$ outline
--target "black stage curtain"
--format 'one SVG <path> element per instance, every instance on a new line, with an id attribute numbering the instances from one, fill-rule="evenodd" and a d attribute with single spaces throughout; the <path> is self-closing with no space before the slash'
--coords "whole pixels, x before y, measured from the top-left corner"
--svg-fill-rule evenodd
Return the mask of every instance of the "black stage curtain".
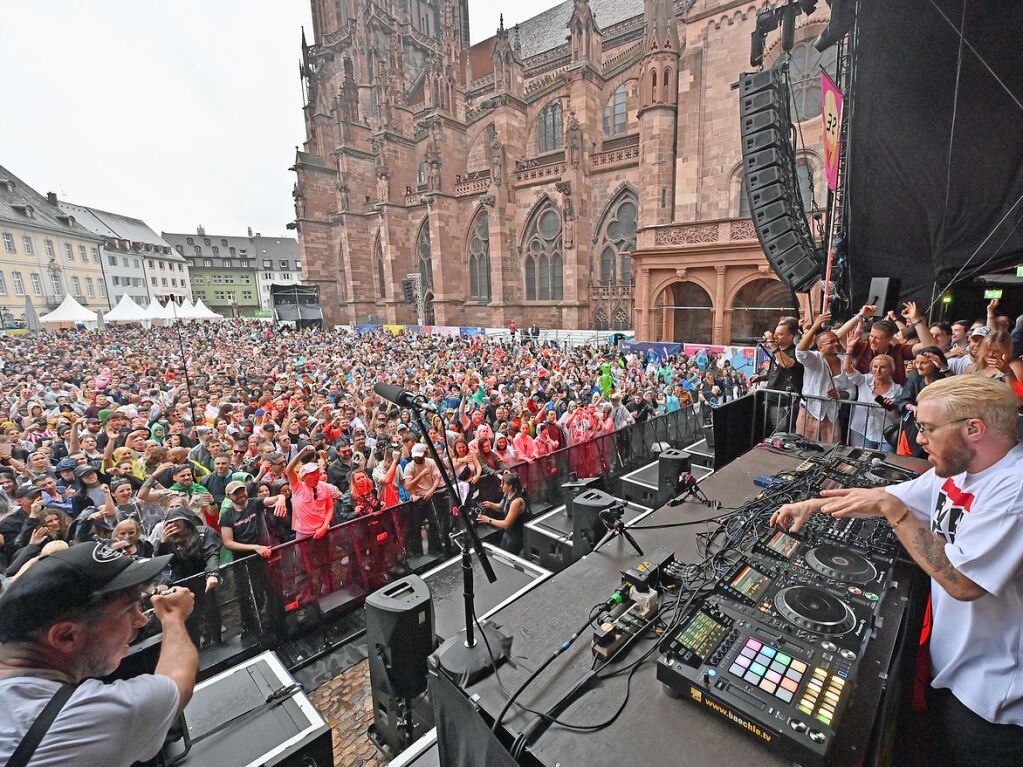
<path id="1" fill-rule="evenodd" d="M 983 0 L 863 0 L 860 7 L 850 118 L 847 200 L 850 266 L 854 310 L 866 300 L 870 277 L 891 276 L 901 279 L 902 299 L 930 302 L 935 282 L 940 290 L 969 261 L 958 282 L 1023 260 L 1023 187 L 1023 109 L 1017 101 L 1023 103 L 1023 2 L 987 2 Z M 957 99 L 955 95 L 960 37 L 953 27 L 965 30 Z M 1012 95 L 1006 92 L 983 62 L 1003 81 Z"/>

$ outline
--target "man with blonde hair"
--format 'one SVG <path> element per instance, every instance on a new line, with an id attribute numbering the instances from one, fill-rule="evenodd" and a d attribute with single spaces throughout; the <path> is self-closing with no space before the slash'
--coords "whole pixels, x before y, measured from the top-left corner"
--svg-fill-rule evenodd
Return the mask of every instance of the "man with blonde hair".
<path id="1" fill-rule="evenodd" d="M 963 765 L 1018 765 L 1023 748 L 1023 675 L 1019 669 L 1023 640 L 1023 448 L 1017 444 L 1018 399 L 1004 382 L 973 376 L 959 376 L 935 382 L 919 393 L 917 414 L 918 440 L 933 468 L 914 480 L 881 489 L 825 490 L 823 498 L 781 506 L 771 521 L 796 532 L 814 511 L 841 518 L 884 516 L 913 560 L 931 577 L 933 628 L 930 643 L 932 670 L 929 708 L 931 745 L 938 763 L 952 767 Z"/>

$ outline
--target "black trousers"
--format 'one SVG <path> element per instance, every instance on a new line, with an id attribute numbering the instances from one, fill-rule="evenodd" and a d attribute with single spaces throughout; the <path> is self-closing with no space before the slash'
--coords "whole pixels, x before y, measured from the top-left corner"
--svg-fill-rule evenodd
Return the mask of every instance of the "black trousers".
<path id="1" fill-rule="evenodd" d="M 1023 763 L 1023 727 L 1010 724 L 992 724 L 976 714 L 959 701 L 949 690 L 928 688 L 928 714 L 930 763 L 944 767 L 1017 767 Z"/>

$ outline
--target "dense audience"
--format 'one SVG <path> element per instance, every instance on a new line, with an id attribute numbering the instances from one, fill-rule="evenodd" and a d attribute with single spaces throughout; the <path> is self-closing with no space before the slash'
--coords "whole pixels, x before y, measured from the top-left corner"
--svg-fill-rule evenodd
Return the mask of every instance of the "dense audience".
<path id="1" fill-rule="evenodd" d="M 54 542 L 106 541 L 129 557 L 172 554 L 165 581 L 202 575 L 205 592 L 218 588 L 220 564 L 240 556 L 268 556 L 272 546 L 294 538 L 321 538 L 331 525 L 408 501 L 412 524 L 405 526 L 408 551 L 449 551 L 450 511 L 429 443 L 464 490 L 488 481 L 499 500 L 508 468 L 687 406 L 714 405 L 748 393 L 746 376 L 712 354 L 660 356 L 652 350 L 625 353 L 609 345 L 569 347 L 540 343 L 536 333 L 500 338 L 389 334 L 381 331 L 279 332 L 257 322 L 172 328 L 113 328 L 101 333 L 79 330 L 6 337 L 0 358 L 0 566 L 12 577 Z M 436 404 L 439 413 L 426 423 L 372 393 L 376 382 L 396 384 Z"/>
<path id="2" fill-rule="evenodd" d="M 988 376 L 1023 389 L 1023 364 L 1015 354 L 1016 334 L 993 300 L 984 321 L 928 324 L 915 304 L 881 319 L 870 305 L 837 329 L 824 314 L 803 325 L 787 317 L 764 336 L 762 373 L 750 379 L 714 354 L 663 356 L 651 349 L 626 352 L 609 345 L 563 346 L 529 333 L 493 338 L 349 331 L 287 332 L 254 322 L 171 328 L 61 331 L 5 337 L 0 378 L 0 569 L 9 579 L 58 546 L 98 540 L 133 558 L 172 554 L 164 581 L 199 580 L 205 593 L 219 588 L 219 566 L 235 557 L 269 556 L 273 546 L 297 538 L 322 538 L 332 525 L 405 503 L 404 544 L 409 554 L 450 553 L 451 508 L 440 469 L 451 473 L 463 498 L 474 488 L 491 487 L 483 519 L 503 530 L 506 546 L 521 546 L 520 528 L 526 511 L 520 479 L 507 469 L 688 406 L 705 412 L 760 385 L 781 394 L 764 409 L 768 428 L 880 449 L 913 452 L 915 400 L 925 387 L 948 374 Z M 376 382 L 395 384 L 436 405 L 438 413 L 425 422 L 373 393 Z"/>

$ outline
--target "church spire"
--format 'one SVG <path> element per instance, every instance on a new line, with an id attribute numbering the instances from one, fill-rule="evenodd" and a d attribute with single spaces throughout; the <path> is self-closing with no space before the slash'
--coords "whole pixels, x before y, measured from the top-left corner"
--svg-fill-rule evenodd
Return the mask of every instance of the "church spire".
<path id="1" fill-rule="evenodd" d="M 680 42 L 675 11 L 675 3 L 671 0 L 645 0 L 646 42 L 646 51 L 649 52 L 667 49 L 678 54 L 680 47 Z"/>

